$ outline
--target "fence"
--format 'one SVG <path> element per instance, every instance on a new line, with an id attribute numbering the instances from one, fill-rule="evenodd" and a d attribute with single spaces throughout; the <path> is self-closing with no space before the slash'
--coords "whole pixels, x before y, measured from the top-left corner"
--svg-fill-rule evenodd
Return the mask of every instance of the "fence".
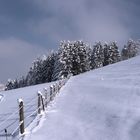
<path id="1" fill-rule="evenodd" d="M 18 99 L 19 108 L 18 110 L 14 112 L 5 119 L 0 123 L 0 127 L 4 124 L 5 124 L 6 122 L 7 126 L 2 128 L 4 133 L 3 136 L 7 140 L 8 137 L 15 137 L 19 134 L 23 135 L 25 131 L 25 128 L 28 127 L 35 118 L 36 116 L 42 114 L 40 113 L 44 112 L 48 105 L 54 98 L 59 92 L 62 86 L 66 83 L 68 79 L 65 79 L 61 80 L 52 85 L 48 88 L 44 88 L 44 92 L 38 91 L 36 97 L 32 98 L 28 103 L 24 104 L 24 101 L 22 99 Z M 11 126 L 14 125 L 14 130 L 10 130 L 10 126 Z M 13 119 L 13 115 L 15 118 L 16 116 L 16 119 Z M 10 123 L 7 122 L 10 121 Z M 12 118 L 13 120 L 12 122 Z M 1 134 L 0 136 L 2 136 Z"/>

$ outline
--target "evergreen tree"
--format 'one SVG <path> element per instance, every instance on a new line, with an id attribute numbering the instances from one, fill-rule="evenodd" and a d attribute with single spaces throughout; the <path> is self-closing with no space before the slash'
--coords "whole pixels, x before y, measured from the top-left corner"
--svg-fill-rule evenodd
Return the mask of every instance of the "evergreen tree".
<path id="1" fill-rule="evenodd" d="M 121 59 L 124 60 L 128 59 L 129 58 L 128 55 L 129 57 L 128 53 L 128 49 L 126 45 L 125 44 L 121 52 Z"/>
<path id="2" fill-rule="evenodd" d="M 14 89 L 14 81 L 10 79 L 8 79 L 8 81 L 6 85 L 6 89 L 4 90 L 9 90 Z"/>
<path id="3" fill-rule="evenodd" d="M 125 48 L 123 48 L 121 53 L 122 57 L 123 60 L 134 57 L 139 54 L 140 50 L 140 41 L 139 40 L 135 41 L 131 39 L 126 43 L 128 44 L 123 47 Z"/>
<path id="4" fill-rule="evenodd" d="M 19 84 L 17 78 L 15 81 L 14 79 L 13 85 L 13 89 L 15 89 L 19 88 Z"/>
<path id="5" fill-rule="evenodd" d="M 96 43 L 96 44 L 93 48 L 92 54 L 91 57 L 91 61 L 92 61 L 91 65 L 91 69 L 95 69 L 103 66 L 104 60 L 104 49 L 102 45 L 101 46 L 101 42 L 100 42 Z"/>
<path id="6" fill-rule="evenodd" d="M 64 66 L 60 59 L 60 52 L 59 50 L 57 54 L 56 52 L 56 57 L 55 58 L 53 71 L 52 76 L 52 81 L 61 80 L 59 79 L 64 78 L 62 77 L 63 75 L 64 70 L 65 72 L 64 67 Z"/>
<path id="7" fill-rule="evenodd" d="M 135 41 L 130 39 L 127 44 L 128 52 L 128 58 L 135 57 L 137 54 L 137 46 Z"/>
<path id="8" fill-rule="evenodd" d="M 113 42 L 108 45 L 107 42 L 104 46 L 104 64 L 102 65 L 106 66 L 106 65 L 115 63 L 119 61 L 120 61 L 120 55 L 118 47 L 116 43 L 117 42 Z"/>
<path id="9" fill-rule="evenodd" d="M 24 87 L 28 85 L 27 84 L 26 77 L 25 79 L 23 75 L 19 80 L 20 81 L 16 80 L 14 84 L 16 88 Z"/>
<path id="10" fill-rule="evenodd" d="M 62 67 L 61 68 L 60 72 L 59 73 L 59 77 L 66 77 L 71 74 L 72 74 L 72 68 L 73 58 L 74 60 L 73 56 L 75 53 L 74 48 L 74 44 L 71 42 L 69 41 L 65 42 L 67 41 L 63 41 L 62 43 L 61 41 L 59 52 L 59 59 L 58 63 L 60 62 Z"/>
<path id="11" fill-rule="evenodd" d="M 75 55 L 72 57 L 74 58 L 73 61 L 73 74 L 76 75 L 87 71 L 90 70 L 90 67 L 89 54 L 87 47 L 89 46 L 82 41 L 77 41 L 75 42 L 74 43 L 75 51 Z"/>
<path id="12" fill-rule="evenodd" d="M 43 83 L 41 82 L 42 78 L 41 80 L 42 76 L 42 63 L 43 63 L 42 59 L 38 58 L 37 59 L 37 60 L 33 62 L 33 65 L 30 69 L 30 70 L 27 75 L 27 85 L 33 85 Z"/>
<path id="13" fill-rule="evenodd" d="M 90 65 L 88 53 L 89 53 L 87 48 L 87 44 L 83 43 L 85 42 L 79 41 L 70 41 L 72 42 L 68 41 L 63 41 L 60 46 L 59 53 L 59 58 L 58 63 L 61 64 L 61 69 L 59 73 L 59 77 L 67 77 L 69 75 L 76 75 L 80 73 L 84 72 L 88 70 L 90 70 Z"/>
<path id="14" fill-rule="evenodd" d="M 29 73 L 28 71 L 27 80 L 28 85 L 33 85 L 47 82 L 51 82 L 52 80 L 52 76 L 54 68 L 54 65 L 56 57 L 56 53 L 51 53 L 49 56 L 42 60 L 43 59 L 39 58 L 34 62 L 32 68 L 31 66 Z"/>
<path id="15" fill-rule="evenodd" d="M 42 75 L 43 75 L 42 79 L 42 83 L 47 82 L 51 82 L 53 78 L 54 67 L 57 56 L 57 53 L 52 52 L 43 63 L 42 68 Z"/>

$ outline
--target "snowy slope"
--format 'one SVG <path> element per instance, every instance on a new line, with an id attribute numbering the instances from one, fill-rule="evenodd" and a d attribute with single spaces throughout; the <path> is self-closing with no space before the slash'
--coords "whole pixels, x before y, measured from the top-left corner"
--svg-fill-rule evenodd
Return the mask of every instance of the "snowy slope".
<path id="1" fill-rule="evenodd" d="M 140 140 L 140 56 L 132 59 L 111 65 L 73 77 L 67 82 L 66 86 L 63 87 L 60 94 L 56 98 L 53 105 L 49 108 L 41 121 L 39 126 L 31 131 L 26 137 L 25 140 L 88 140 Z"/>
<path id="2" fill-rule="evenodd" d="M 14 90 L 4 91 L 0 92 L 0 140 L 4 140 L 6 139 L 4 129 L 6 128 L 8 132 L 8 140 L 10 140 L 12 139 L 11 135 L 13 132 L 13 137 L 15 134 L 15 138 L 14 136 L 13 139 L 18 139 L 16 136 L 17 136 L 19 131 L 18 132 L 19 124 L 19 120 L 18 109 L 19 111 L 18 103 L 18 99 L 22 98 L 24 102 L 25 119 L 30 114 L 36 110 L 37 110 L 37 103 L 38 99 L 37 96 L 37 92 L 38 90 L 42 92 L 44 92 L 44 88 L 48 88 L 52 83 L 48 83 L 46 84 L 42 84 L 34 86 L 26 87 L 27 88 L 22 88 Z M 35 115 L 34 115 L 36 112 L 34 114 L 29 117 L 25 121 L 25 126 L 26 128 L 35 117 Z"/>

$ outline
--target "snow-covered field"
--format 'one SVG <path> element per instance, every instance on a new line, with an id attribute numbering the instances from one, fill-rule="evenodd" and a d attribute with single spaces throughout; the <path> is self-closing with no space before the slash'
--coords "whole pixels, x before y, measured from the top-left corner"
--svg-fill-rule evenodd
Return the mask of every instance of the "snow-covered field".
<path id="1" fill-rule="evenodd" d="M 125 61 L 111 65 L 92 71 L 76 76 L 71 78 L 64 87 L 60 90 L 60 94 L 57 95 L 54 101 L 50 104 L 45 113 L 41 117 L 37 117 L 26 129 L 26 135 L 23 140 L 90 140 L 140 140 L 140 55 L 130 60 Z M 5 125 L 9 125 L 7 130 L 11 133 L 15 128 L 18 124 L 18 112 L 14 113 L 18 108 L 17 98 L 23 98 L 25 104 L 29 106 L 29 110 L 26 111 L 27 116 L 31 109 L 36 109 L 36 94 L 37 90 L 41 90 L 45 87 L 49 86 L 49 84 L 40 85 L 31 87 L 3 92 L 0 93 L 0 96 L 2 99 L 0 103 L 0 140 L 5 140 L 5 137 L 3 137 Z M 1 124 L 10 114 L 15 115 L 9 120 L 9 123 Z M 30 101 L 35 99 L 34 103 L 30 105 Z M 18 137 L 13 137 L 14 140 Z M 10 140 L 11 136 L 7 138 Z M 38 123 L 36 126 L 36 121 Z"/>
<path id="2" fill-rule="evenodd" d="M 111 65 L 106 67 L 85 73 L 78 76 L 72 77 L 62 89 L 60 94 L 56 98 L 53 105 L 49 108 L 38 126 L 34 129 L 26 136 L 25 140 L 88 140 L 140 140 L 140 57 L 137 57 L 130 60 Z"/>
<path id="3" fill-rule="evenodd" d="M 6 135 L 4 130 L 7 129 L 8 140 L 15 139 L 15 140 L 18 139 L 17 134 L 18 136 L 19 128 L 19 112 L 18 99 L 22 98 L 24 102 L 25 118 L 27 117 L 29 118 L 25 120 L 25 126 L 27 127 L 30 123 L 36 116 L 35 114 L 37 113 L 37 103 L 38 99 L 37 96 L 37 92 L 38 90 L 42 92 L 44 92 L 44 88 L 50 87 L 49 86 L 54 83 L 48 83 L 46 84 L 42 84 L 40 85 L 23 88 L 17 89 L 16 90 L 4 91 L 0 92 L 0 140 L 4 140 L 6 139 Z M 29 114 L 32 114 L 30 117 Z M 13 137 L 10 136 L 13 135 Z M 33 114 L 31 113 L 34 112 Z"/>

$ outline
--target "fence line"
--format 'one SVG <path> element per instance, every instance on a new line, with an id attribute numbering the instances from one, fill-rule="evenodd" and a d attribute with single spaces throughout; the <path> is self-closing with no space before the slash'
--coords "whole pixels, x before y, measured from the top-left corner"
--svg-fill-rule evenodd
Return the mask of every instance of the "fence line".
<path id="1" fill-rule="evenodd" d="M 10 119 L 16 114 L 17 114 L 22 107 L 20 108 L 18 108 L 20 109 L 14 112 L 4 120 L 0 123 L 0 127 L 6 122 Z M 28 104 L 27 102 L 26 106 L 27 106 L 31 105 L 32 101 L 36 99 L 38 97 L 33 98 Z M 26 108 L 25 111 L 26 111 L 30 108 Z"/>
<path id="2" fill-rule="evenodd" d="M 25 102 L 21 99 L 17 100 L 19 101 L 19 106 L 18 110 L 14 112 L 8 117 L 3 121 L 0 124 L 1 127 L 4 124 L 15 115 L 19 113 L 19 124 L 10 134 L 10 136 L 14 136 L 19 130 L 20 134 L 24 134 L 26 126 L 26 121 L 32 117 L 34 114 L 34 118 L 32 119 L 35 119 L 36 116 L 40 114 L 41 114 L 42 110 L 44 112 L 48 105 L 53 99 L 54 101 L 54 98 L 59 92 L 61 88 L 62 87 L 64 86 L 68 79 L 64 79 L 62 80 L 61 80 L 47 88 L 44 88 L 43 92 L 38 91 L 37 94 L 37 96 L 33 98 L 26 104 L 23 103 Z M 33 108 L 35 104 L 32 103 L 35 101 L 36 101 L 36 109 L 32 112 L 26 116 L 26 114 L 24 117 L 24 113 L 26 113 L 26 111 L 30 109 L 30 106 L 31 104 Z M 5 136 L 8 136 L 6 135 L 7 133 L 7 128 L 8 128 L 7 126 L 4 130 L 5 132 Z M 28 125 L 33 121 L 33 120 L 32 120 L 28 122 Z M 28 108 L 25 108 L 26 107 Z"/>

